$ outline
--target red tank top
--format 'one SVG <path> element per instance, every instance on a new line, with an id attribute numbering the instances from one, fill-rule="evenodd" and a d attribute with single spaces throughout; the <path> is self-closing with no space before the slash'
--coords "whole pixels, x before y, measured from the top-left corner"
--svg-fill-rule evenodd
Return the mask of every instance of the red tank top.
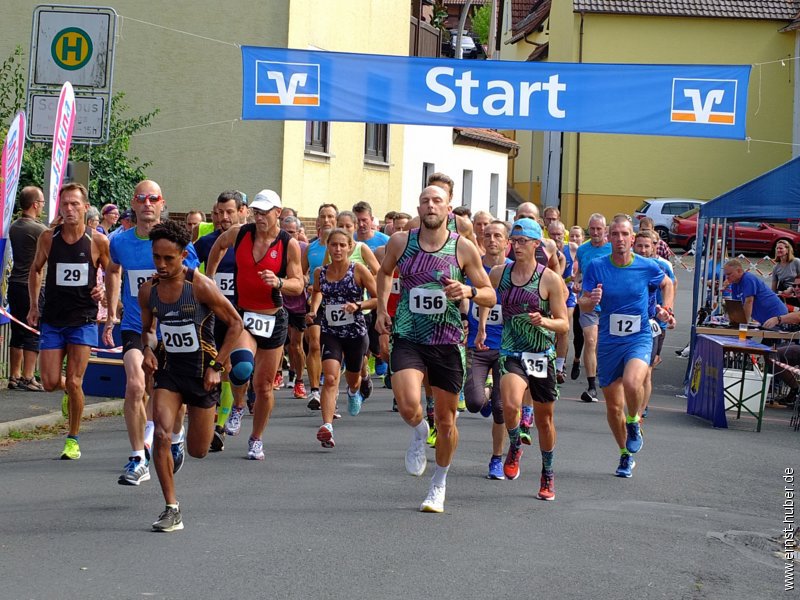
<path id="1" fill-rule="evenodd" d="M 399 271 L 396 269 L 393 275 L 391 290 L 387 304 L 387 311 L 390 317 L 394 317 L 396 313 L 397 307 L 401 296 L 399 280 Z"/>
<path id="2" fill-rule="evenodd" d="M 253 248 L 256 231 L 256 224 L 245 224 L 240 228 L 235 245 L 235 256 L 236 264 L 234 276 L 237 299 L 237 304 L 240 308 L 248 310 L 263 310 L 281 307 L 283 303 L 282 295 L 278 289 L 264 283 L 259 275 L 259 271 L 268 270 L 272 271 L 279 277 L 286 277 L 287 249 L 291 236 L 282 229 L 260 261 L 256 262 L 253 255 Z"/>

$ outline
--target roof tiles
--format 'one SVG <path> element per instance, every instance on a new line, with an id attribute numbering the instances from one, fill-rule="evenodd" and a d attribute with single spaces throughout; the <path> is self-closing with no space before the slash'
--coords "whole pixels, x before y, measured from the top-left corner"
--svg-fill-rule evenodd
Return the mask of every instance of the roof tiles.
<path id="1" fill-rule="evenodd" d="M 574 12 L 664 16 L 704 17 L 779 20 L 794 20 L 800 10 L 800 1 L 796 0 L 573 0 Z"/>

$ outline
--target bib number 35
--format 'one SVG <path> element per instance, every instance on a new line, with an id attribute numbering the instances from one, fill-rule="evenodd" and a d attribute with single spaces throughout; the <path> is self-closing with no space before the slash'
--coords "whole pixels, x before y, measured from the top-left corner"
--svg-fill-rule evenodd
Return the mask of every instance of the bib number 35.
<path id="1" fill-rule="evenodd" d="M 409 307 L 411 312 L 419 314 L 430 315 L 442 314 L 446 311 L 447 301 L 444 291 L 439 289 L 414 288 L 410 291 L 409 298 Z"/>
<path id="2" fill-rule="evenodd" d="M 521 356 L 521 361 L 526 374 L 530 377 L 539 378 L 547 378 L 548 359 L 545 353 L 536 353 L 524 352 Z"/>

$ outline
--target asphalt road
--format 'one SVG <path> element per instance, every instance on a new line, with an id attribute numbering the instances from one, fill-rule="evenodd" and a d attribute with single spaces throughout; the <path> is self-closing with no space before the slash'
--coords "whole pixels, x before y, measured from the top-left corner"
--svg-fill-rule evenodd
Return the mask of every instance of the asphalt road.
<path id="1" fill-rule="evenodd" d="M 788 429 L 788 410 L 769 408 L 762 433 L 754 433 L 752 420 L 722 431 L 685 414 L 685 400 L 677 397 L 686 364 L 672 352 L 685 338 L 685 319 L 681 329 L 668 339 L 664 365 L 655 372 L 656 387 L 634 478 L 626 480 L 613 476 L 619 455 L 606 424 L 604 405 L 579 403 L 580 382 L 566 383 L 557 407 L 556 501 L 535 500 L 541 459 L 535 445 L 522 457 L 522 476 L 514 482 L 485 480 L 490 450 L 490 421 L 465 413 L 458 421 L 462 439 L 448 478 L 446 514 L 421 514 L 417 508 L 427 492 L 431 467 L 422 479 L 406 475 L 402 459 L 411 432 L 390 409 L 390 391 L 379 388 L 358 417 L 335 422 L 336 449 L 323 450 L 314 437 L 320 418 L 283 389 L 265 436 L 266 461 L 245 461 L 249 417 L 240 436 L 229 439 L 224 452 L 188 462 L 176 480 L 186 529 L 172 534 L 152 534 L 150 526 L 164 506 L 156 478 L 136 489 L 115 483 L 128 451 L 123 418 L 111 417 L 87 422 L 82 433 L 80 462 L 58 461 L 62 439 L 20 443 L 0 452 L 0 599 L 239 598 L 620 598 L 713 599 L 796 597 L 796 592 L 783 594 L 783 562 L 773 555 L 783 519 L 784 468 L 800 468 L 799 434 Z"/>

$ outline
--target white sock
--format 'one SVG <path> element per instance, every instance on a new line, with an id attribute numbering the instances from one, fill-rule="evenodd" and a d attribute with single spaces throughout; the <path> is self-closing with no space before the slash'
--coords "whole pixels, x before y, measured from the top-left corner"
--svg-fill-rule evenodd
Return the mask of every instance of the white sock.
<path id="1" fill-rule="evenodd" d="M 331 431 L 332 433 L 333 429 L 332 423 L 323 423 L 323 427 L 324 427 L 330 431 Z"/>
<path id="2" fill-rule="evenodd" d="M 144 434 L 145 445 L 152 448 L 152 444 L 154 435 L 154 421 L 147 421 L 146 424 Z"/>
<path id="3" fill-rule="evenodd" d="M 171 444 L 175 444 L 179 443 L 184 440 L 185 436 L 185 431 L 183 426 L 178 434 L 172 433 L 171 436 Z"/>
<path id="4" fill-rule="evenodd" d="M 556 361 L 556 370 L 559 371 L 563 370 L 565 362 L 565 358 L 557 358 Z"/>
<path id="5" fill-rule="evenodd" d="M 423 418 L 418 425 L 414 427 L 415 435 L 417 439 L 426 439 L 429 432 L 429 428 L 425 419 Z"/>
<path id="6" fill-rule="evenodd" d="M 437 464 L 434 470 L 433 476 L 431 481 L 433 485 L 442 487 L 446 485 L 446 479 L 449 468 L 449 466 L 441 466 Z"/>
<path id="7" fill-rule="evenodd" d="M 130 456 L 133 458 L 139 457 L 141 461 L 145 461 L 145 452 L 144 449 L 140 450 L 132 451 Z"/>

